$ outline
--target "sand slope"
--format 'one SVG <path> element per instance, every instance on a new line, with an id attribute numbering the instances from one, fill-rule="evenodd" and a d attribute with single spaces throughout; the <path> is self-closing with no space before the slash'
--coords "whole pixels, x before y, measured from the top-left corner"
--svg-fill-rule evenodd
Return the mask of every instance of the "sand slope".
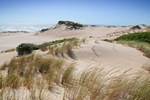
<path id="1" fill-rule="evenodd" d="M 84 63 L 83 67 L 85 67 L 85 68 L 90 65 L 90 67 L 95 67 L 97 66 L 102 67 L 108 70 L 113 69 L 120 70 L 120 72 L 126 71 L 127 70 L 132 69 L 132 72 L 136 72 L 136 71 L 140 70 L 144 63 L 148 62 L 149 60 L 149 59 L 143 56 L 142 52 L 139 51 L 133 48 L 124 46 L 120 44 L 118 44 L 110 43 L 98 40 L 90 39 L 89 41 L 80 48 L 75 50 L 75 52 L 74 52 L 77 58 L 77 62 L 80 63 Z M 82 68 L 82 66 L 78 67 L 81 68 Z"/>

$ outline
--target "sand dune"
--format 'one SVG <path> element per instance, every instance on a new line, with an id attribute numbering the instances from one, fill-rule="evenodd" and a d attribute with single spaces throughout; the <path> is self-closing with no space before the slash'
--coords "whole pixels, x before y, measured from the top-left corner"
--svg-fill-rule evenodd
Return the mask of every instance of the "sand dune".
<path id="1" fill-rule="evenodd" d="M 80 38 L 92 36 L 93 37 L 97 37 L 102 38 L 107 36 L 107 34 L 112 33 L 118 31 L 124 31 L 130 28 L 128 27 L 124 27 L 126 28 L 120 27 L 102 27 L 104 26 L 98 27 L 85 27 L 84 29 L 76 30 L 67 30 L 66 31 L 65 26 L 62 26 L 56 29 L 55 28 L 51 28 L 47 31 L 42 33 L 37 34 L 40 35 L 45 35 L 50 36 L 56 38 L 63 38 L 76 37 Z"/>
<path id="2" fill-rule="evenodd" d="M 6 50 L 8 49 L 15 48 L 21 43 L 34 43 L 38 44 L 40 43 L 47 42 L 60 39 L 72 37 L 83 38 L 90 38 L 87 40 L 89 40 L 88 44 L 84 44 L 83 47 L 76 50 L 75 51 L 76 57 L 77 55 L 78 60 L 83 61 L 88 61 L 92 63 L 100 64 L 103 66 L 111 66 L 112 68 L 117 67 L 119 67 L 125 69 L 131 68 L 138 69 L 143 66 L 141 65 L 149 59 L 145 57 L 144 57 L 141 52 L 133 48 L 123 46 L 119 44 L 109 43 L 102 41 L 101 40 L 101 39 L 106 38 L 112 38 L 106 35 L 114 32 L 125 31 L 129 29 L 131 27 L 103 27 L 105 26 L 97 27 L 86 27 L 82 29 L 76 30 L 68 30 L 67 31 L 66 26 L 61 25 L 63 26 L 56 28 L 50 28 L 49 30 L 42 33 L 38 32 L 39 33 L 15 33 L 7 35 L 2 35 L 2 34 L 1 32 L 0 41 L 0 51 Z M 0 60 L 2 65 L 3 61 L 8 61 L 4 59 L 10 58 L 9 59 L 15 55 L 18 55 L 15 53 L 10 53 L 6 54 L 4 53 L 0 53 Z M 7 33 L 3 33 L 4 34 L 6 34 Z"/>
<path id="3" fill-rule="evenodd" d="M 108 39 L 112 39 L 123 34 L 121 33 L 127 31 L 131 28 L 129 27 L 102 27 L 104 26 L 98 27 L 84 27 L 83 29 L 75 30 L 67 30 L 65 25 L 57 28 L 51 28 L 44 32 L 30 33 L 12 33 L 14 34 L 6 33 L 1 33 L 0 36 L 0 64 L 1 66 L 4 62 L 8 62 L 15 56 L 17 56 L 17 52 L 7 52 L 9 53 L 1 52 L 15 47 L 22 43 L 32 43 L 39 44 L 45 42 L 62 39 L 65 38 L 76 37 L 81 39 L 86 38 L 86 39 L 85 43 L 81 44 L 82 45 L 74 49 L 74 54 L 76 57 L 76 59 L 68 58 L 65 59 L 66 61 L 71 62 L 75 62 L 76 64 L 76 74 L 80 73 L 86 69 L 92 68 L 95 67 L 104 68 L 105 71 L 108 71 L 113 70 L 114 73 L 110 75 L 119 75 L 126 71 L 130 69 L 129 73 L 134 73 L 140 70 L 141 70 L 141 68 L 145 63 L 150 62 L 149 58 L 143 56 L 143 53 L 133 48 L 121 45 L 122 44 L 109 43 L 101 40 L 106 38 Z M 43 91 L 47 94 L 44 96 L 52 98 L 50 99 L 52 100 L 62 100 L 63 98 L 64 92 L 64 88 L 60 86 L 54 85 L 54 90 L 56 90 L 52 92 L 48 91 Z M 29 91 L 24 89 L 25 88 L 20 88 L 16 94 L 19 98 L 24 98 L 21 96 L 27 96 L 29 95 Z M 36 51 L 36 55 L 38 53 L 44 53 L 41 51 Z M 26 99 L 25 97 L 24 100 Z"/>
<path id="4" fill-rule="evenodd" d="M 85 63 L 85 65 L 90 65 L 91 67 L 96 66 L 103 67 L 108 70 L 113 69 L 120 70 L 120 72 L 127 71 L 125 70 L 132 69 L 132 72 L 136 72 L 136 71 L 140 70 L 144 63 L 148 62 L 149 60 L 148 58 L 144 57 L 142 53 L 133 48 L 124 46 L 120 44 L 108 43 L 109 42 L 100 41 L 95 43 L 95 40 L 91 39 L 93 40 L 88 40 L 90 41 L 86 44 L 85 44 L 80 48 L 75 50 L 75 54 L 77 58 L 77 63 L 79 60 L 79 64 L 82 60 L 82 63 Z M 81 68 L 83 67 L 78 67 Z"/>

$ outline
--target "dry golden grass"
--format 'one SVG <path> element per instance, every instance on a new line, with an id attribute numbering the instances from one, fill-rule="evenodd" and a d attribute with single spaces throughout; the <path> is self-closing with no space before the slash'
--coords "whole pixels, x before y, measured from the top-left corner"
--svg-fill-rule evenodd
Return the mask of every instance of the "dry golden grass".
<path id="1" fill-rule="evenodd" d="M 4 87 L 10 87 L 16 89 L 20 87 L 21 87 L 22 83 L 21 77 L 18 75 L 14 73 L 10 73 L 12 74 L 8 74 L 7 77 L 2 81 L 4 81 L 4 85 L 3 83 Z"/>
<path id="2" fill-rule="evenodd" d="M 66 93 L 64 94 L 65 98 L 64 100 L 67 98 L 67 99 L 76 100 L 149 100 L 150 90 L 150 80 L 149 78 L 150 74 L 148 73 L 139 72 L 135 75 L 129 75 L 125 72 L 122 74 L 118 76 L 114 77 L 105 77 L 111 72 L 107 73 L 105 72 L 101 69 L 93 69 L 89 70 L 82 72 L 80 76 L 73 81 L 70 81 L 66 84 L 69 84 L 73 86 L 66 89 Z M 71 78 L 74 79 L 76 78 Z M 74 83 L 69 83 L 72 82 Z"/>
<path id="3" fill-rule="evenodd" d="M 67 42 L 62 43 L 64 44 L 59 45 L 57 44 L 56 46 L 56 44 L 49 47 L 49 51 L 48 54 L 50 54 L 54 56 L 65 58 L 65 54 L 69 56 L 70 58 L 75 59 L 76 59 L 76 57 L 73 52 L 73 49 L 76 47 L 80 46 L 81 42 L 80 41 L 76 39 L 76 40 L 71 41 Z"/>
<path id="4" fill-rule="evenodd" d="M 45 70 L 37 72 L 34 75 L 33 72 L 29 73 L 33 75 L 28 75 L 20 76 L 20 74 L 16 73 L 17 74 L 8 73 L 7 77 L 5 78 L 0 77 L 0 85 L 1 89 L 4 89 L 10 87 L 10 88 L 17 89 L 22 86 L 27 88 L 29 89 L 31 93 L 31 97 L 35 99 L 35 98 L 39 100 L 45 100 L 42 98 L 45 98 L 43 93 L 43 89 L 46 89 L 51 90 L 53 87 L 53 82 L 58 84 L 62 84 L 65 89 L 64 98 L 64 100 L 84 100 L 111 100 L 109 99 L 118 100 L 145 100 L 149 100 L 149 95 L 150 87 L 149 89 L 150 83 L 150 78 L 149 80 L 150 74 L 148 73 L 138 72 L 138 73 L 134 75 L 130 75 L 126 74 L 126 72 L 118 76 L 114 77 L 108 77 L 110 73 L 111 72 L 104 72 L 103 69 L 94 68 L 86 70 L 82 72 L 77 76 L 76 77 L 74 73 L 75 69 L 75 65 L 73 64 L 68 65 L 66 68 L 63 68 L 64 64 L 65 64 L 63 60 L 56 58 L 46 57 L 46 58 L 38 59 L 40 60 L 35 59 L 41 63 L 38 68 L 37 71 L 41 66 L 53 66 L 47 69 L 47 71 Z M 37 92 L 38 91 L 33 91 L 33 86 L 34 88 L 36 83 L 36 87 L 38 90 L 39 96 L 35 96 L 35 92 Z M 38 78 L 36 82 L 35 83 L 35 79 L 36 75 L 42 75 L 42 76 Z M 5 91 L 6 90 L 4 90 L 0 92 L 2 96 Z M 43 63 L 47 63 L 48 64 L 43 64 Z M 13 62 L 15 61 L 17 60 L 13 60 Z M 50 61 L 51 63 L 47 62 Z"/>
<path id="5" fill-rule="evenodd" d="M 73 77 L 74 79 L 73 73 L 75 69 L 75 68 L 74 64 L 70 64 L 69 66 L 64 72 L 62 76 L 62 80 L 61 84 L 65 86 L 70 87 L 71 84 L 72 86 Z"/>

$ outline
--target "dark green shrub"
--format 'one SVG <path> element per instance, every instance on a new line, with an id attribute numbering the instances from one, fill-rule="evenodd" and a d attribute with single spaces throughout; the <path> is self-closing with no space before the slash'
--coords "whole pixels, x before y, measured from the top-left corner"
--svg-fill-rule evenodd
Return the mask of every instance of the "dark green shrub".
<path id="1" fill-rule="evenodd" d="M 20 44 L 17 48 L 17 51 L 19 56 L 32 53 L 33 50 L 36 50 L 40 48 L 36 45 L 29 43 L 24 43 Z"/>
<path id="2" fill-rule="evenodd" d="M 81 23 L 77 23 L 70 21 L 59 21 L 58 23 L 59 25 L 64 24 L 70 27 L 70 29 L 79 29 L 85 25 L 79 24 Z"/>
<path id="3" fill-rule="evenodd" d="M 78 23 L 75 23 L 74 26 L 77 27 L 83 27 L 83 25 Z"/>

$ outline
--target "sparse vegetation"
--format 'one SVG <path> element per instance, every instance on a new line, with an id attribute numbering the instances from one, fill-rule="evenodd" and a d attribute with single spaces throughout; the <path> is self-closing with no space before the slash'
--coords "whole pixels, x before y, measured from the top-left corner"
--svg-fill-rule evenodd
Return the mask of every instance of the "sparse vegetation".
<path id="1" fill-rule="evenodd" d="M 144 32 L 142 33 L 136 33 L 125 35 L 122 36 L 115 39 L 117 41 L 119 42 L 117 43 L 126 44 L 129 46 L 134 47 L 143 52 L 145 56 L 150 57 L 150 43 L 149 45 L 150 41 L 150 32 Z"/>
<path id="2" fill-rule="evenodd" d="M 129 46 L 133 47 L 143 52 L 144 54 L 143 55 L 150 58 L 150 44 L 148 43 L 141 42 L 133 41 L 117 41 L 118 43 L 125 44 Z"/>
<path id="3" fill-rule="evenodd" d="M 74 79 L 72 81 L 70 80 L 68 83 L 73 86 L 72 87 L 66 88 L 65 98 L 64 100 L 68 99 L 79 100 L 83 100 L 81 99 L 88 100 L 105 100 L 103 99 L 110 100 L 110 99 L 117 100 L 125 100 L 123 99 L 130 100 L 149 100 L 150 90 L 149 86 L 150 84 L 149 76 L 150 74 L 146 73 L 139 72 L 134 76 L 129 75 L 125 72 L 122 74 L 116 77 L 110 77 L 109 79 L 110 72 L 105 72 L 101 69 L 93 69 L 89 70 L 88 68 L 88 70 L 81 73 L 82 74 L 77 77 L 78 76 L 74 76 L 71 78 L 69 79 Z"/>
<path id="4" fill-rule="evenodd" d="M 38 45 L 33 44 L 29 43 L 23 43 L 18 46 L 17 45 L 17 49 L 16 47 L 19 56 L 32 53 L 33 50 L 42 49 L 40 50 L 44 51 L 48 50 L 48 47 L 54 45 L 59 44 L 65 42 L 77 41 L 79 39 L 75 38 L 69 38 L 67 39 L 57 40 L 50 42 L 46 42 L 42 44 Z"/>
<path id="5" fill-rule="evenodd" d="M 66 54 L 71 58 L 76 59 L 76 58 L 73 52 L 73 48 L 80 46 L 80 42 L 81 43 L 78 39 L 73 39 L 75 40 L 72 40 L 68 42 L 69 41 L 62 43 L 64 44 L 59 45 L 55 44 L 55 45 L 49 47 L 49 51 L 48 54 L 50 54 L 54 55 L 58 57 L 65 57 L 65 53 Z"/>

